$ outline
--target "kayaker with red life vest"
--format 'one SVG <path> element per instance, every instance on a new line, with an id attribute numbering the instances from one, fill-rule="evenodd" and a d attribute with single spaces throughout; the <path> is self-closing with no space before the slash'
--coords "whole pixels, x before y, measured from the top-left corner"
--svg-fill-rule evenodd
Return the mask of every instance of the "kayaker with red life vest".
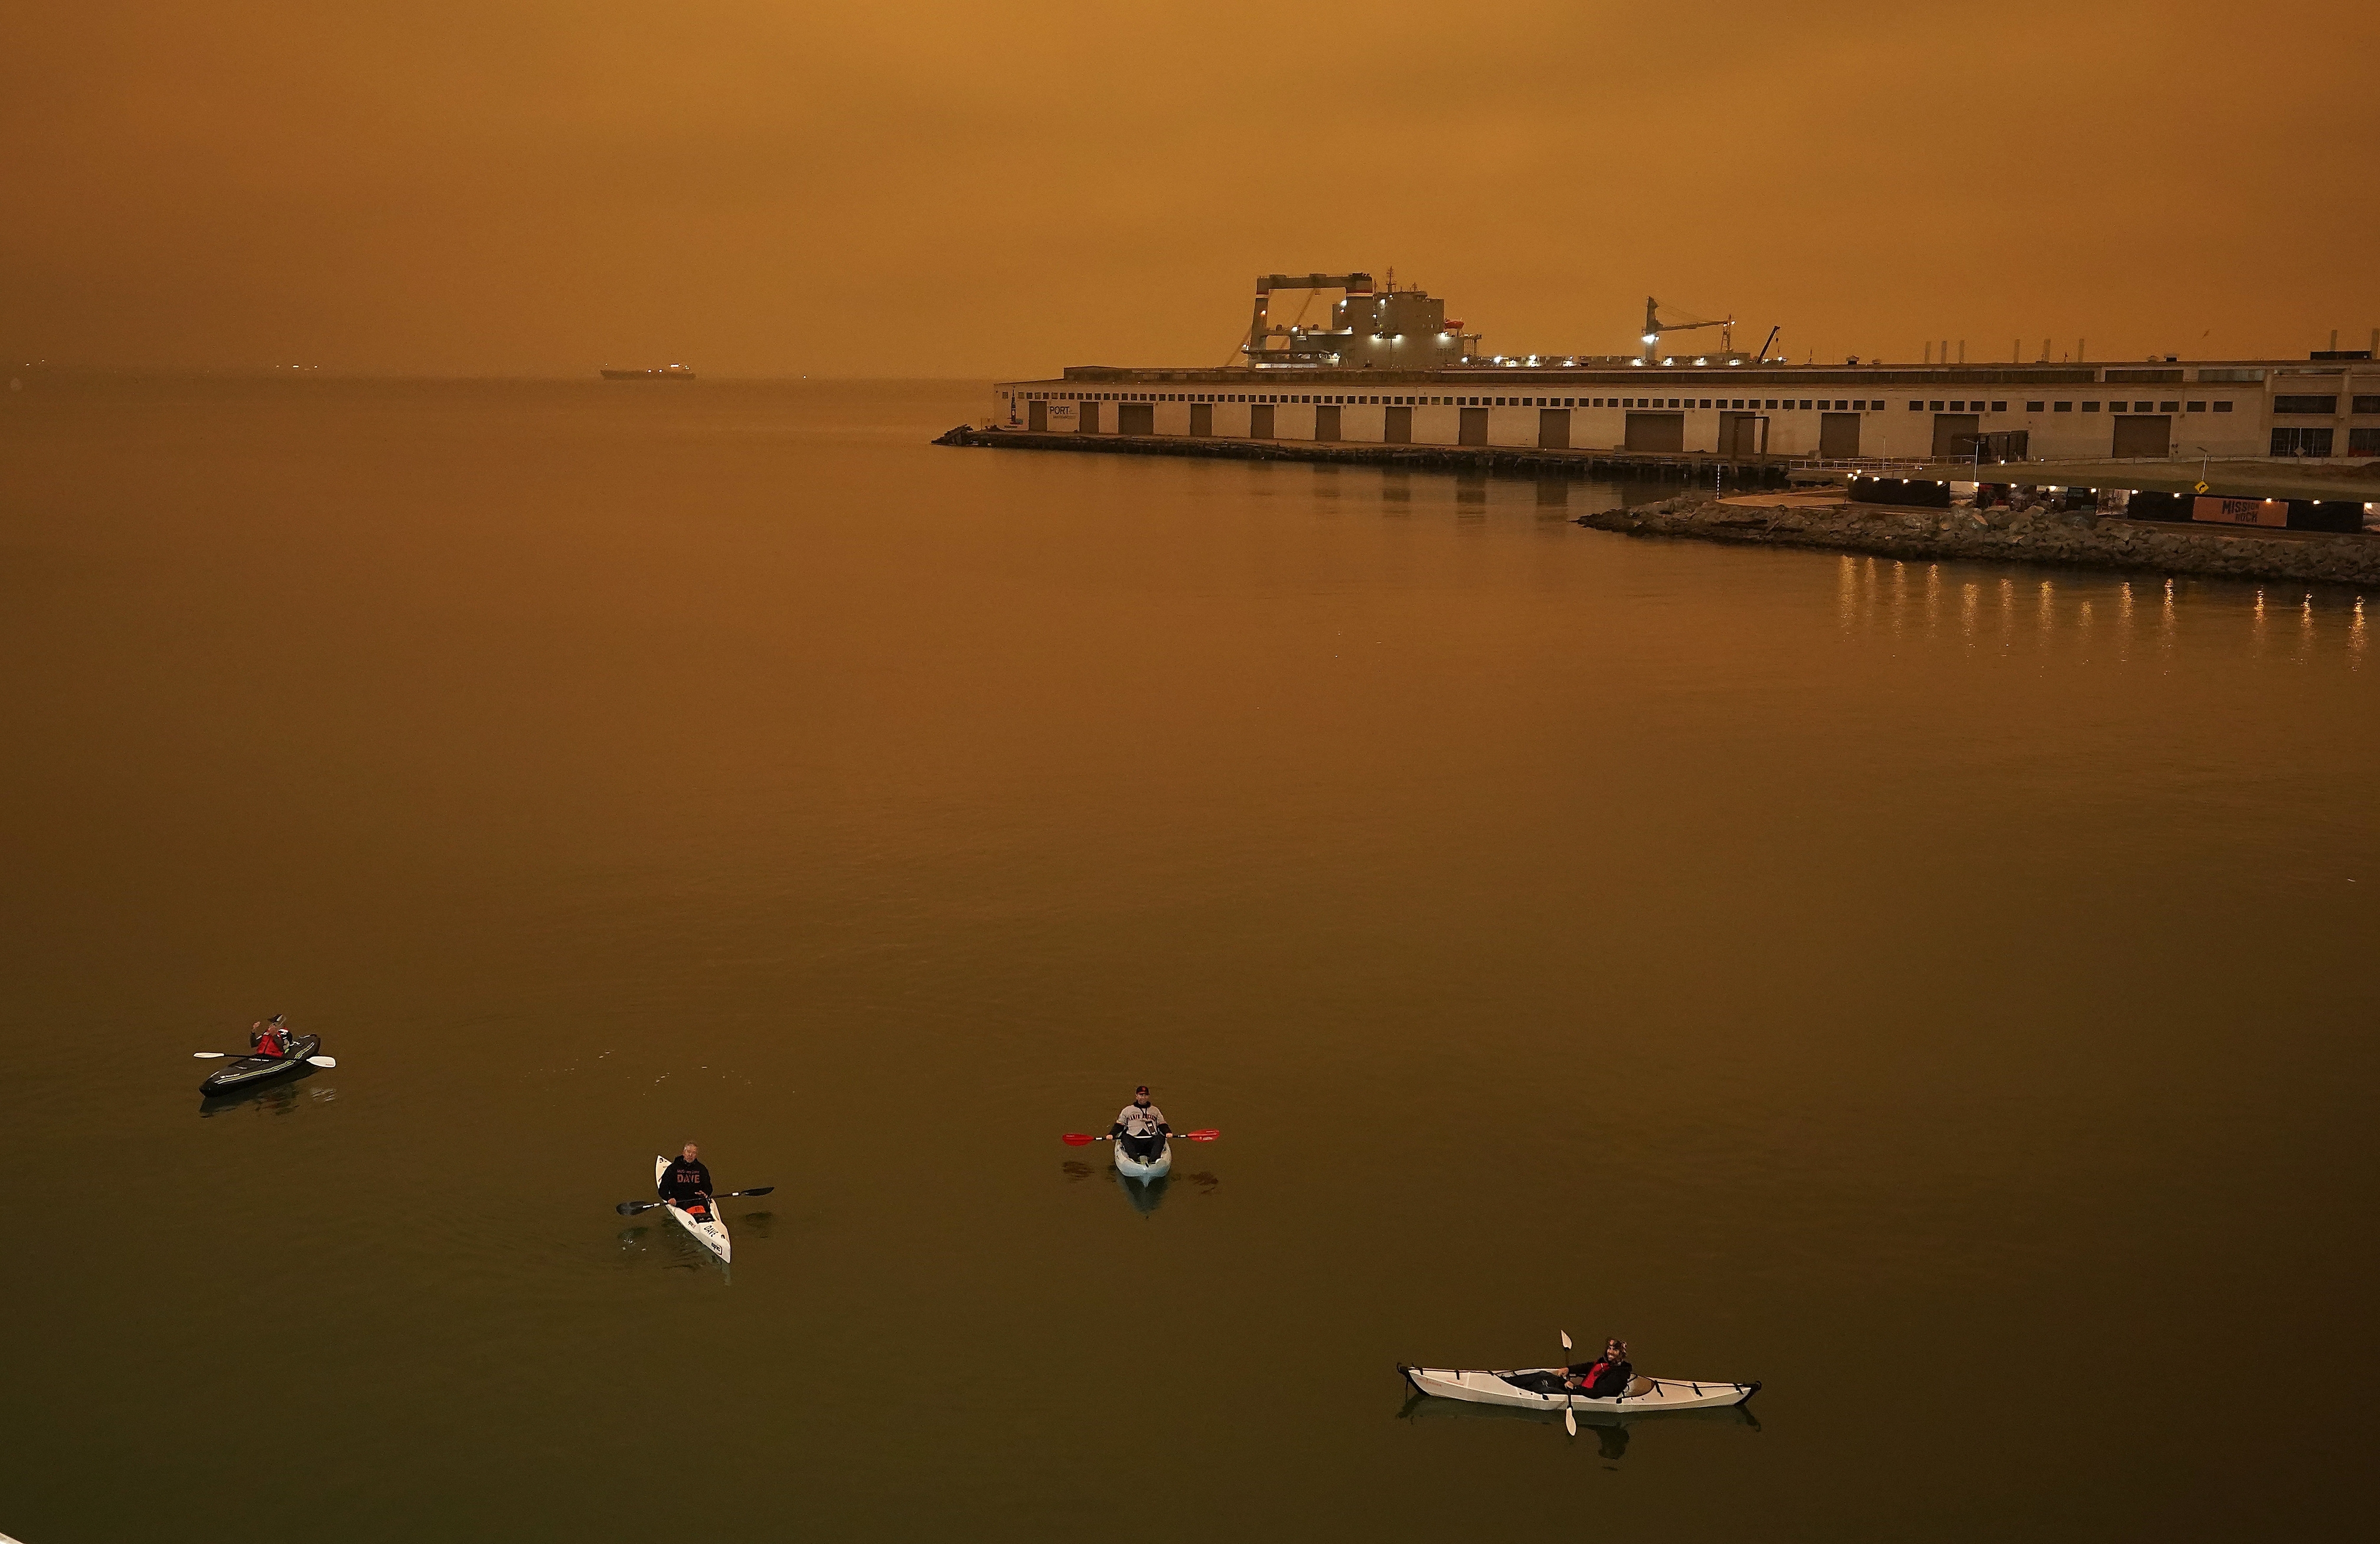
<path id="1" fill-rule="evenodd" d="M 706 1165 L 699 1160 L 698 1145 L 690 1142 L 685 1145 L 680 1158 L 671 1162 L 662 1174 L 657 1185 L 657 1193 L 660 1198 L 673 1202 L 691 1215 L 706 1218 L 710 1213 L 712 1181 Z"/>
<path id="2" fill-rule="evenodd" d="M 282 1057 L 287 1054 L 286 1038 L 283 1015 L 275 1015 L 272 1019 L 253 1026 L 251 1033 L 251 1047 L 255 1054 L 264 1056 Z"/>
<path id="3" fill-rule="evenodd" d="M 1153 1103 L 1149 1088 L 1141 1084 L 1136 1090 L 1133 1102 L 1123 1108 L 1110 1132 L 1131 1158 L 1144 1163 L 1153 1161 L 1162 1150 L 1170 1130 L 1161 1112 Z"/>
<path id="4" fill-rule="evenodd" d="M 1615 1337 L 1608 1340 L 1606 1348 L 1597 1359 L 1583 1366 L 1574 1364 L 1565 1370 L 1562 1381 L 1566 1389 L 1596 1398 L 1615 1398 L 1624 1394 L 1633 1375 L 1625 1343 Z"/>

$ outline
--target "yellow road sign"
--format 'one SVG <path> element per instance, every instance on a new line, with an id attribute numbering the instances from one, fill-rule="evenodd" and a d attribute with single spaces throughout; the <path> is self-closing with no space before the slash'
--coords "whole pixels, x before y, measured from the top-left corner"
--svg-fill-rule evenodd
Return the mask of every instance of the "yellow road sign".
<path id="1" fill-rule="evenodd" d="M 2208 485 L 2203 481 L 2199 481 L 2194 484 L 2194 491 L 2199 494 L 2206 494 L 2209 490 Z"/>

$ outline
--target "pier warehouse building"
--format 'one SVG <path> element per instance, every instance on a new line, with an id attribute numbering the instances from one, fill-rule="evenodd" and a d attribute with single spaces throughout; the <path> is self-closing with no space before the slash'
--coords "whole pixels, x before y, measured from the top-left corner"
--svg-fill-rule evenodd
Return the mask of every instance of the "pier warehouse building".
<path id="1" fill-rule="evenodd" d="M 1023 432 L 1557 449 L 1843 461 L 2044 460 L 2131 458 L 2362 460 L 2380 456 L 2380 368 L 2370 349 L 2324 351 L 2301 359 L 1973 364 L 1805 364 L 1730 351 L 1661 355 L 1650 304 L 1645 354 L 1633 356 L 1487 356 L 1439 300 L 1416 288 L 1375 290 L 1369 274 L 1260 276 L 1249 335 L 1233 364 L 1211 368 L 1068 367 L 1059 378 L 999 382 L 988 428 Z M 1324 327 L 1281 326 L 1267 320 L 1270 296 L 1287 288 L 1342 292 Z"/>

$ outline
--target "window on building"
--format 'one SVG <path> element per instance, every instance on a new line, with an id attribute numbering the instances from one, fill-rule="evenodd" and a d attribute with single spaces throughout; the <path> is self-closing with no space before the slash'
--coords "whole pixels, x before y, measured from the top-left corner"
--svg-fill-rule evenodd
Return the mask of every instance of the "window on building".
<path id="1" fill-rule="evenodd" d="M 1931 411 L 1941 412 L 1946 410 L 1948 404 L 1941 401 L 1933 401 L 1931 404 Z"/>
<path id="2" fill-rule="evenodd" d="M 2082 404 L 2082 411 L 2088 413 L 2095 413 L 2100 410 L 2101 404 L 2095 401 L 2086 401 Z M 2115 404 L 2116 410 L 2120 411 L 2123 404 L 2119 403 Z"/>
<path id="3" fill-rule="evenodd" d="M 1908 404 L 1911 411 L 1920 412 L 1924 411 L 1925 405 L 1922 401 L 1912 400 Z M 1770 405 L 1774 405 L 1773 402 Z"/>
<path id="4" fill-rule="evenodd" d="M 2168 414 L 2181 411 L 2181 404 L 2178 401 L 2160 401 L 2157 411 Z"/>
<path id="5" fill-rule="evenodd" d="M 2212 411 L 2218 414 L 2229 413 L 2234 410 L 2234 403 L 2228 400 L 2217 400 L 2212 404 Z"/>
<path id="6" fill-rule="evenodd" d="M 2073 404 L 2070 401 L 2060 400 L 2054 403 L 2053 411 L 2059 413 L 2069 412 L 2072 410 Z"/>
<path id="7" fill-rule="evenodd" d="M 2146 414 L 2155 411 L 2155 405 L 2152 402 L 2144 401 L 2134 401 L 2131 407 L 2135 413 Z"/>
<path id="8" fill-rule="evenodd" d="M 1808 410 L 1812 408 L 1814 404 L 1813 401 L 1809 399 L 1802 399 L 1799 404 L 1799 407 L 1803 410 Z"/>
<path id="9" fill-rule="evenodd" d="M 2332 415 L 2337 411 L 2337 395 L 2278 395 L 2274 398 L 2274 412 L 2281 414 Z"/>
<path id="10" fill-rule="evenodd" d="M 2189 401 L 2187 404 L 2187 411 L 2192 413 L 2199 413 L 2205 411 L 2206 404 L 2203 401 Z"/>
<path id="11" fill-rule="evenodd" d="M 2380 428 L 2351 428 L 2349 432 L 2348 453 L 2351 456 L 2380 456 Z"/>
<path id="12" fill-rule="evenodd" d="M 1990 411 L 1994 413 L 2004 413 L 2009 409 L 2006 401 L 1993 401 L 1990 404 Z"/>
<path id="13" fill-rule="evenodd" d="M 2026 412 L 2030 414 L 2038 414 L 2046 411 L 2046 403 L 2042 401 L 2028 401 L 2026 404 Z"/>
<path id="14" fill-rule="evenodd" d="M 2380 415 L 2380 395 L 2358 395 L 2351 399 L 2351 411 L 2358 415 Z"/>
<path id="15" fill-rule="evenodd" d="M 2276 428 L 2271 430 L 2271 455 L 2276 456 L 2299 456 L 2327 457 L 2332 453 L 2333 433 L 2331 428 Z"/>

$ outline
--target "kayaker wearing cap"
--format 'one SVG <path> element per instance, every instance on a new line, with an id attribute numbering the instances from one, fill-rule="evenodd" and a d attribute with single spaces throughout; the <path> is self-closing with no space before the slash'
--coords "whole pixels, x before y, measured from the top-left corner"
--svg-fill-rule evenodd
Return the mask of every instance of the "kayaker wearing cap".
<path id="1" fill-rule="evenodd" d="M 1601 1356 L 1594 1362 L 1566 1369 L 1562 1381 L 1567 1389 L 1596 1398 L 1615 1398 L 1624 1394 L 1633 1377 L 1633 1368 L 1625 1343 L 1615 1337 L 1609 1340 Z"/>
<path id="2" fill-rule="evenodd" d="M 272 1019 L 251 1026 L 251 1048 L 258 1055 L 280 1057 L 286 1055 L 286 1043 L 283 1015 L 276 1014 Z"/>
<path id="3" fill-rule="evenodd" d="M 1132 1158 L 1144 1162 L 1154 1161 L 1171 1130 L 1160 1110 L 1153 1104 L 1148 1086 L 1140 1084 L 1132 1102 L 1121 1111 L 1110 1132 Z"/>
<path id="4" fill-rule="evenodd" d="M 707 1216 L 712 1184 L 707 1166 L 699 1161 L 698 1145 L 690 1142 L 685 1145 L 680 1158 L 671 1163 L 662 1172 L 657 1185 L 657 1193 L 660 1198 L 673 1202 L 691 1215 Z"/>

